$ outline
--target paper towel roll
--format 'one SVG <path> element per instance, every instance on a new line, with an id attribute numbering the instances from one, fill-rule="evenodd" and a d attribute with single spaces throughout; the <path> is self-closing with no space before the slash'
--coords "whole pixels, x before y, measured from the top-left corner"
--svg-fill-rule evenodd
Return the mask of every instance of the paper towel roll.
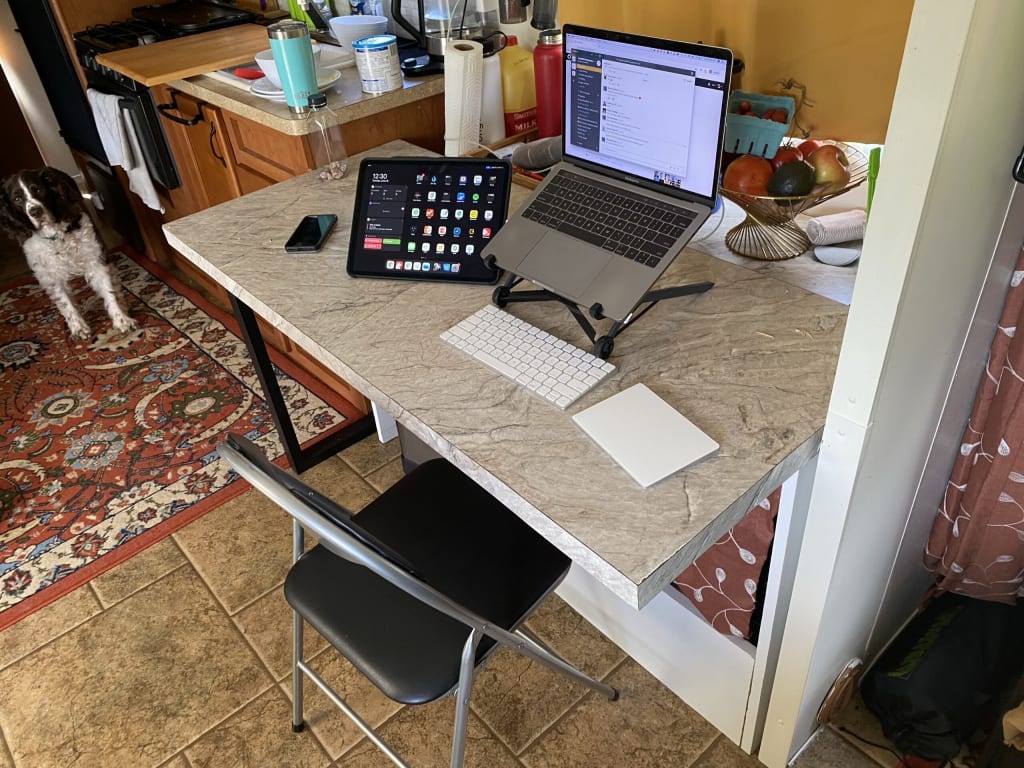
<path id="1" fill-rule="evenodd" d="M 809 241 L 815 245 L 826 245 L 862 239 L 864 234 L 866 222 L 866 212 L 862 210 L 851 210 L 840 213 L 826 215 L 811 219 L 807 224 L 805 228 Z"/>
<path id="2" fill-rule="evenodd" d="M 480 129 L 483 65 L 482 44 L 471 40 L 458 40 L 447 44 L 444 56 L 445 122 L 445 155 L 450 156 L 463 155 L 477 147 Z"/>
<path id="3" fill-rule="evenodd" d="M 481 105 L 480 136 L 480 143 L 488 147 L 492 147 L 506 138 L 504 115 L 500 59 L 496 54 L 483 58 Z"/>

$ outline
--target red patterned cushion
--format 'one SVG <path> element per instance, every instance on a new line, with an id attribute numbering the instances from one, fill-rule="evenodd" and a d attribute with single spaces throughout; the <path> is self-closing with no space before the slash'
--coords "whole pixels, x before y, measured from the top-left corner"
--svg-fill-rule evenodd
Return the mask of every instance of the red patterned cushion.
<path id="1" fill-rule="evenodd" d="M 769 556 L 781 492 L 781 488 L 774 491 L 673 581 L 673 585 L 686 596 L 715 629 L 725 634 L 752 639 L 759 593 L 759 584 Z"/>

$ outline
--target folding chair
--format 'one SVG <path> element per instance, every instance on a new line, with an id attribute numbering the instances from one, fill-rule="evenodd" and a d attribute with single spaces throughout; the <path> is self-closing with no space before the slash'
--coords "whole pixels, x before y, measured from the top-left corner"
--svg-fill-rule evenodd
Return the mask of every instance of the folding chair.
<path id="1" fill-rule="evenodd" d="M 356 516 L 273 464 L 246 438 L 232 434 L 217 449 L 236 472 L 293 516 L 293 563 L 285 581 L 285 596 L 293 610 L 293 731 L 303 729 L 302 687 L 305 674 L 398 766 L 408 766 L 302 658 L 303 621 L 307 622 L 389 698 L 405 704 L 426 704 L 456 690 L 456 710 L 450 766 L 463 766 L 471 689 L 475 670 L 502 644 L 615 700 L 619 692 L 572 667 L 521 625 L 557 586 L 568 571 L 570 560 L 446 460 L 439 459 L 420 464 Z M 319 544 L 304 553 L 304 529 L 318 536 Z"/>

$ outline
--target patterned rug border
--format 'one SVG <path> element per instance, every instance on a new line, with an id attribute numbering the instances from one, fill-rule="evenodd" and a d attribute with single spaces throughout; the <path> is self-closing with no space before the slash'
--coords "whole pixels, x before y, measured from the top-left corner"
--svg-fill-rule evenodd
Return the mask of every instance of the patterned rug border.
<path id="1" fill-rule="evenodd" d="M 203 515 L 241 495 L 251 487 L 243 478 L 237 478 L 227 486 L 140 534 L 108 553 L 15 605 L 0 614 L 0 633 L 20 621 L 170 536 Z M 234 316 L 214 305 L 158 264 L 139 254 L 126 244 L 109 250 L 110 255 L 122 254 L 223 325 L 233 334 L 241 338 L 240 328 Z M 361 415 L 354 405 L 277 351 L 268 347 L 273 364 L 305 388 L 342 414 L 344 420 L 306 443 L 318 441 L 349 425 Z M 3 292 L 33 282 L 33 277 L 12 281 L 0 287 Z M 283 454 L 274 463 L 287 468 L 287 458 Z"/>

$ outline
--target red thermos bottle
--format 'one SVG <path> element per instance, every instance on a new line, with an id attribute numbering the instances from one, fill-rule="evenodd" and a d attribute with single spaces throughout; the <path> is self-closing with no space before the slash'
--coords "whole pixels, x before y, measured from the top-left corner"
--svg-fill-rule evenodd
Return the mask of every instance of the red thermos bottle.
<path id="1" fill-rule="evenodd" d="M 534 67 L 537 101 L 537 138 L 544 138 L 561 135 L 562 131 L 563 70 L 563 46 L 561 30 L 551 29 L 540 33 L 534 52 Z"/>

